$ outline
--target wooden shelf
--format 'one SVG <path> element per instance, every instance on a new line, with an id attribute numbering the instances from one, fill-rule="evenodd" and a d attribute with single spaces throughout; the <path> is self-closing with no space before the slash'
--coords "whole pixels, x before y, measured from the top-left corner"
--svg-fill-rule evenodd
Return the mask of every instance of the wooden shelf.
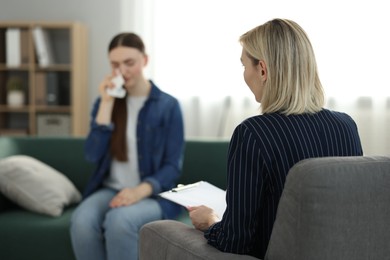
<path id="1" fill-rule="evenodd" d="M 46 135 L 39 129 L 45 129 L 38 125 L 38 121 L 43 122 L 42 117 L 58 118 L 65 120 L 69 126 L 68 135 L 73 136 L 85 136 L 88 130 L 87 83 L 87 29 L 83 24 L 76 22 L 15 21 L 1 21 L 0 26 L 0 135 Z M 25 84 L 25 101 L 23 106 L 13 107 L 7 105 L 7 81 L 12 77 L 20 77 Z M 9 66 L 7 59 L 7 32 L 11 28 L 20 32 L 21 59 L 19 65 Z M 38 26 L 45 32 L 53 53 L 53 62 L 46 66 L 40 65 L 40 56 L 37 50 L 36 39 L 33 32 Z"/>
<path id="2" fill-rule="evenodd" d="M 69 106 L 37 106 L 35 110 L 38 112 L 53 113 L 70 113 L 71 111 L 71 107 Z"/>
<path id="3" fill-rule="evenodd" d="M 6 105 L 0 105 L 0 112 L 16 113 L 20 113 L 29 112 L 29 110 L 30 106 L 25 106 L 27 105 L 15 107 Z"/>
<path id="4" fill-rule="evenodd" d="M 11 70 L 18 71 L 29 71 L 30 67 L 29 64 L 21 64 L 20 66 L 16 67 L 7 67 L 6 64 L 0 64 L 0 71 L 13 71 Z"/>
<path id="5" fill-rule="evenodd" d="M 69 64 L 55 64 L 48 67 L 41 67 L 39 66 L 35 67 L 35 70 L 38 71 L 70 71 L 72 68 L 73 67 Z"/>

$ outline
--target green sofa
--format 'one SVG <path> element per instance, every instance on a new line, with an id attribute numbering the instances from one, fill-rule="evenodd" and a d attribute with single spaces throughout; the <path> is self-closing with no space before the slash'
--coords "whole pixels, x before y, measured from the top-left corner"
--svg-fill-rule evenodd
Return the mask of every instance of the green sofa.
<path id="1" fill-rule="evenodd" d="M 74 259 L 69 236 L 69 225 L 70 217 L 76 205 L 68 206 L 60 217 L 51 217 L 31 212 L 17 206 L 7 199 L 4 195 L 0 194 L 0 259 L 9 260 L 24 259 L 51 260 Z M 36 137 L 0 137 L 0 158 L 18 154 L 29 155 L 51 166 L 66 175 L 81 193 L 94 168 L 92 164 L 86 162 L 83 154 L 84 138 Z M 226 158 L 228 147 L 228 141 L 202 140 L 187 140 L 183 165 L 183 174 L 178 183 L 186 184 L 202 180 L 207 181 L 223 189 L 226 189 Z M 182 214 L 176 219 L 184 223 L 190 224 L 187 212 L 183 209 Z"/>

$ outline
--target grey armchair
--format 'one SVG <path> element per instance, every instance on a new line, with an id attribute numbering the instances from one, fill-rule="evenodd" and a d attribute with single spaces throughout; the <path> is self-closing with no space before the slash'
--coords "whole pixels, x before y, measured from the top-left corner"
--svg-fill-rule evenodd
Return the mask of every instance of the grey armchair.
<path id="1" fill-rule="evenodd" d="M 278 212 L 265 259 L 276 260 L 313 259 L 317 260 L 328 259 L 352 260 L 367 259 L 390 259 L 390 158 L 382 156 L 362 157 L 338 157 L 316 158 L 304 160 L 296 164 L 289 172 L 278 208 Z M 164 220 L 147 224 L 141 229 L 140 238 L 140 260 L 169 259 L 191 260 L 210 259 L 216 260 L 241 259 L 256 259 L 254 257 L 223 253 L 208 245 L 201 232 L 187 225 L 176 221 Z"/>

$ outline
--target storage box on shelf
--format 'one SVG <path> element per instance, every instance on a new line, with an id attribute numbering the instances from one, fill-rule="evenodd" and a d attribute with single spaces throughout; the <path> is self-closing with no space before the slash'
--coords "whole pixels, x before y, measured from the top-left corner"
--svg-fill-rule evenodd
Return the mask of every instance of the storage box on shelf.
<path id="1" fill-rule="evenodd" d="M 0 22 L 0 135 L 44 135 L 48 133 L 55 135 L 83 136 L 87 133 L 88 125 L 87 88 L 87 33 L 86 28 L 83 24 L 76 22 L 26 22 L 14 21 L 14 22 Z M 57 121 L 67 119 L 66 129 L 58 129 L 59 124 L 47 124 L 42 132 L 42 118 L 57 118 Z M 22 82 L 21 91 L 22 95 L 10 95 L 10 81 Z"/>

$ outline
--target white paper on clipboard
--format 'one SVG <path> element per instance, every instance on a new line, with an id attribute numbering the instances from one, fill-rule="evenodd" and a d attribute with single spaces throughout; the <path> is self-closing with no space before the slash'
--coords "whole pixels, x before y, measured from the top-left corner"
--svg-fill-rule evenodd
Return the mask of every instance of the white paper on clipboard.
<path id="1" fill-rule="evenodd" d="M 170 200 L 185 207 L 190 206 L 197 206 L 204 205 L 213 209 L 221 219 L 226 208 L 226 203 L 225 198 L 226 192 L 223 190 L 205 181 L 200 181 L 195 183 L 187 185 L 182 186 L 159 194 L 163 198 Z"/>

